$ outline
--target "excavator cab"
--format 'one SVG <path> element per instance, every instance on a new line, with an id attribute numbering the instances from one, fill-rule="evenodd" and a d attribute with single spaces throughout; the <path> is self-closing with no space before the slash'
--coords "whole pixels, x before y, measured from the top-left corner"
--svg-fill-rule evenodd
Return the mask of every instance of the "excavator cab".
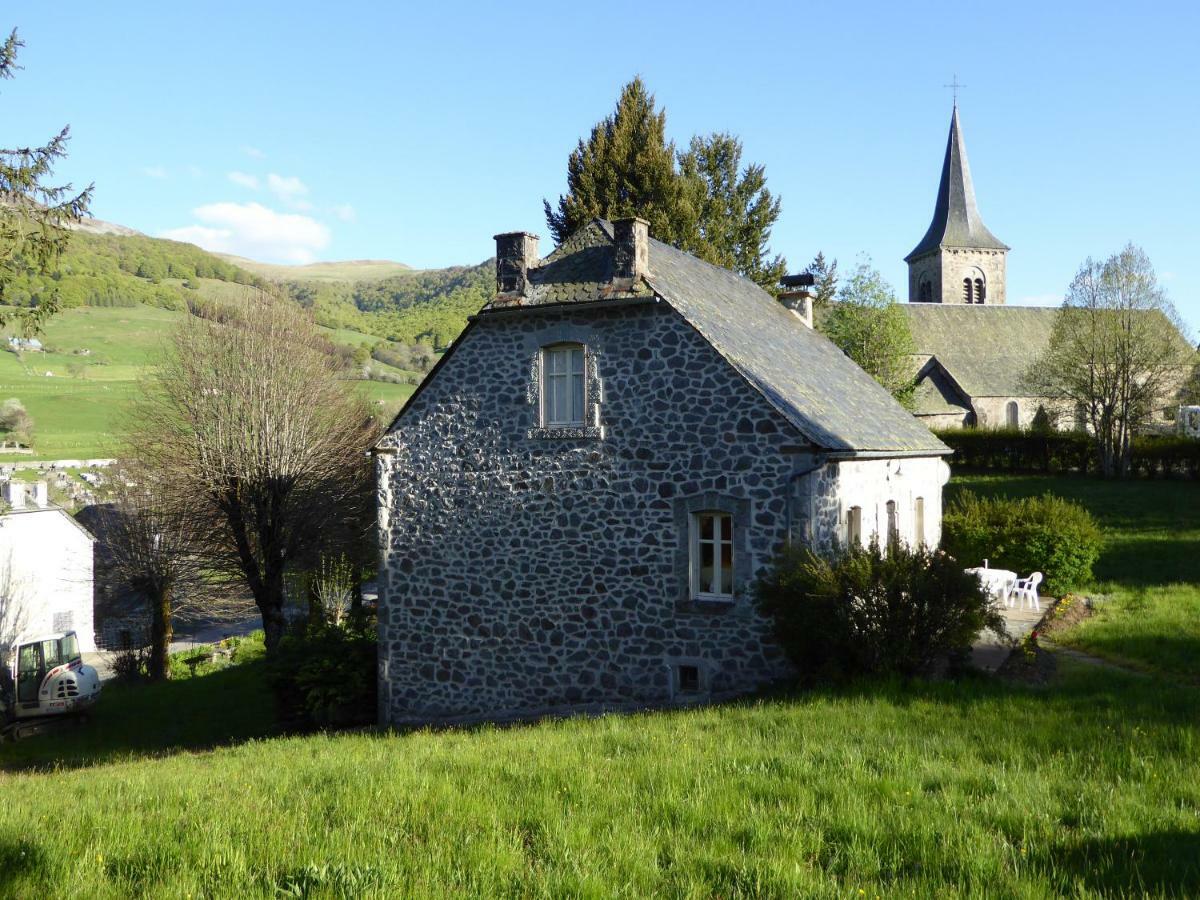
<path id="1" fill-rule="evenodd" d="M 0 735 L 27 736 L 42 730 L 38 725 L 51 719 L 82 713 L 99 698 L 101 685 L 96 669 L 83 664 L 75 631 L 19 640 L 11 649 L 0 676 Z"/>

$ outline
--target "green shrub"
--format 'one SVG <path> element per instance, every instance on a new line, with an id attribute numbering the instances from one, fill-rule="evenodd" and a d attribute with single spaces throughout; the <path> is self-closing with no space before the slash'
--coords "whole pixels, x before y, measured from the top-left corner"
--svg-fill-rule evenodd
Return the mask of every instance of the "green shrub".
<path id="1" fill-rule="evenodd" d="M 342 727 L 375 723 L 376 716 L 377 676 L 377 638 L 374 618 L 363 611 L 353 611 L 341 625 L 305 620 L 297 623 L 281 641 L 270 663 L 270 678 L 277 695 L 281 721 L 295 726 L 322 727 Z"/>
<path id="2" fill-rule="evenodd" d="M 775 637 L 804 680 L 874 674 L 913 676 L 928 672 L 942 658 L 960 659 L 983 628 L 1002 628 L 1002 620 L 977 578 L 965 573 L 961 564 L 942 552 L 896 544 L 885 553 L 876 545 L 847 550 L 828 560 L 805 549 L 789 549 L 754 586 L 759 609 L 773 620 Z"/>
<path id="3" fill-rule="evenodd" d="M 965 566 L 978 566 L 987 558 L 991 567 L 1015 570 L 1023 577 L 1037 571 L 1043 572 L 1045 592 L 1056 596 L 1090 581 L 1094 564 L 1100 553 L 1103 537 L 1094 519 L 1082 506 L 1050 494 L 1027 498 L 982 498 L 965 491 L 949 504 L 943 518 L 942 547 Z"/>

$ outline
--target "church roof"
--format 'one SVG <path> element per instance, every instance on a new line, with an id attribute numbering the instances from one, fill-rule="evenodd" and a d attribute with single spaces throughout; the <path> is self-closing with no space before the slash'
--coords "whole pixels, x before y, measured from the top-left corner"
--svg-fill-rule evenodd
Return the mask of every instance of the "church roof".
<path id="1" fill-rule="evenodd" d="M 823 336 L 809 328 L 751 280 L 650 238 L 645 286 L 614 294 L 611 288 L 614 261 L 613 224 L 598 219 L 579 230 L 530 272 L 530 305 L 658 295 L 681 315 L 812 443 L 829 450 L 851 452 L 879 451 L 947 453 L 947 448 L 884 389 Z"/>
<path id="2" fill-rule="evenodd" d="M 952 116 L 946 151 L 933 218 L 924 237 L 905 259 L 906 262 L 943 247 L 1008 250 L 1008 246 L 995 237 L 985 226 L 978 210 L 964 142 L 955 105 Z"/>
<path id="3" fill-rule="evenodd" d="M 1018 397 L 1028 394 L 1021 386 L 1022 375 L 1040 358 L 1047 345 L 1058 307 L 1023 307 L 1017 306 L 910 303 L 900 305 L 908 315 L 913 339 L 919 355 L 934 357 L 970 397 Z M 928 410 L 919 401 L 917 411 L 925 415 L 936 410 Z"/>

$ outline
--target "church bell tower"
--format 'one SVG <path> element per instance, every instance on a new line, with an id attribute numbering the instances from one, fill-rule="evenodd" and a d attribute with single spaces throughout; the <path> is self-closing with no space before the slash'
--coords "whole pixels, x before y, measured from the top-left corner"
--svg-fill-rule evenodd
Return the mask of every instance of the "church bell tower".
<path id="1" fill-rule="evenodd" d="M 1010 248 L 994 236 L 985 226 L 979 213 L 955 102 L 933 218 L 925 236 L 905 259 L 909 267 L 909 302 L 1003 305 L 1006 300 L 1006 254 Z"/>

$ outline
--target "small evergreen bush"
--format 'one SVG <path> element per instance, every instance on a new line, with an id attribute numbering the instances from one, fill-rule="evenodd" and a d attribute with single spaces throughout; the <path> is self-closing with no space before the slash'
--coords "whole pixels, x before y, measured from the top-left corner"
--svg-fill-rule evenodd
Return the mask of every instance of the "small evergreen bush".
<path id="1" fill-rule="evenodd" d="M 1082 506 L 1050 494 L 1028 498 L 982 498 L 965 491 L 949 504 L 943 518 L 942 547 L 965 566 L 979 566 L 987 558 L 991 567 L 1010 569 L 1025 577 L 1036 571 L 1042 572 L 1045 578 L 1042 589 L 1055 597 L 1089 581 L 1102 545 L 1102 535 L 1094 519 Z"/>
<path id="2" fill-rule="evenodd" d="M 319 619 L 299 621 L 282 639 L 270 664 L 271 680 L 279 702 L 281 719 L 294 725 L 313 727 L 342 727 L 371 724 L 376 720 L 377 673 L 377 635 L 374 617 L 365 611 L 353 610 L 340 625 Z"/>
<path id="3" fill-rule="evenodd" d="M 788 549 L 754 586 L 759 609 L 773 620 L 776 640 L 805 680 L 846 678 L 861 675 L 898 675 L 908 677 L 930 672 L 940 659 L 959 660 L 983 628 L 1003 629 L 1002 619 L 977 578 L 964 572 L 961 564 L 943 552 L 894 544 L 886 553 L 876 543 L 867 548 L 851 548 L 828 560 L 802 548 Z"/>

